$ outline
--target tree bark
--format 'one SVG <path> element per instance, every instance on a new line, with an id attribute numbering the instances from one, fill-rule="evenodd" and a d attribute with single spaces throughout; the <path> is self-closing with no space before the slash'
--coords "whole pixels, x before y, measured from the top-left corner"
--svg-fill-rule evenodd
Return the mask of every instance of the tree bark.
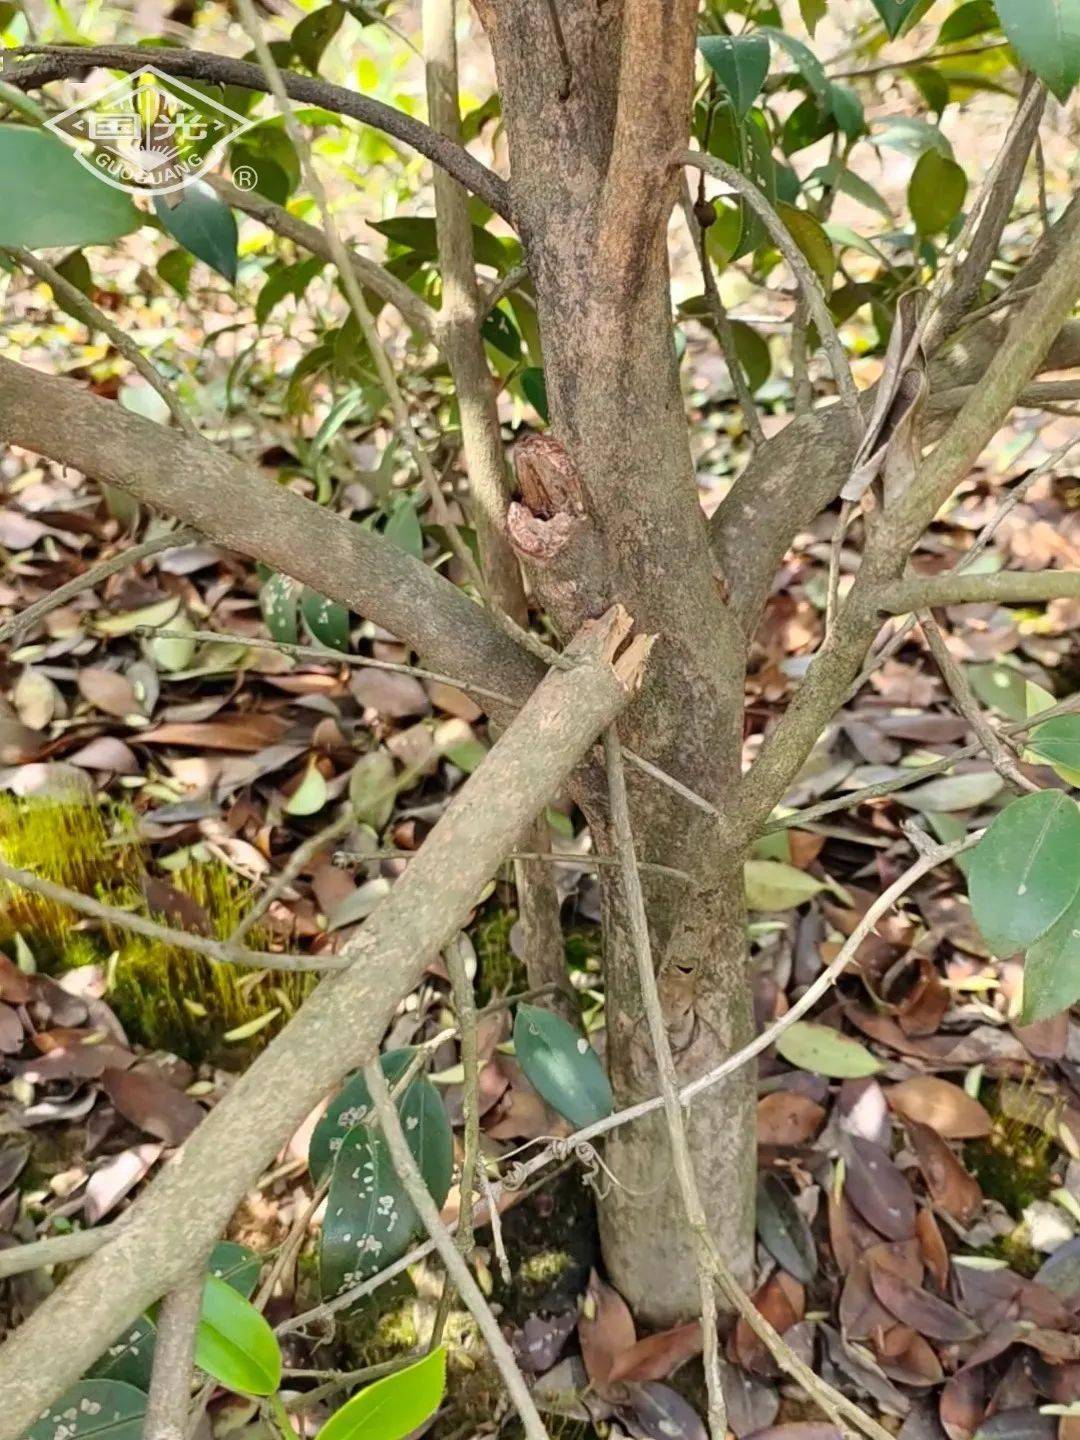
<path id="1" fill-rule="evenodd" d="M 628 745 L 718 806 L 738 782 L 745 654 L 740 633 L 725 605 L 698 497 L 672 334 L 666 232 L 679 181 L 669 158 L 687 143 L 693 74 L 695 7 L 690 1 L 635 0 L 633 5 L 502 0 L 483 9 L 495 55 L 510 144 L 512 208 L 523 238 L 536 293 L 553 430 L 579 488 L 581 514 L 573 516 L 575 562 L 583 556 L 576 584 L 541 558 L 529 570 L 538 595 L 565 633 L 617 597 L 662 636 L 644 690 L 619 725 Z M 665 1016 L 684 1080 L 689 1079 L 749 1038 L 745 993 L 745 930 L 737 860 L 730 855 L 723 867 L 716 825 L 649 781 L 635 775 L 630 801 L 638 857 L 710 877 L 700 894 L 689 897 L 662 880 L 648 889 L 654 958 L 664 982 Z M 601 1207 L 605 1257 L 612 1278 L 645 1323 L 664 1323 L 698 1313 L 699 1297 L 689 1232 L 670 1196 L 670 1159 L 661 1122 L 611 1143 L 617 1185 Z M 691 1120 L 711 1222 L 727 1253 L 746 1256 L 753 1170 L 752 1081 L 742 1078 L 703 1097 Z M 605 963 L 609 1066 L 618 1106 L 656 1090 L 628 932 L 611 884 L 605 884 Z M 610 853 L 605 792 L 583 800 L 600 852 Z"/>

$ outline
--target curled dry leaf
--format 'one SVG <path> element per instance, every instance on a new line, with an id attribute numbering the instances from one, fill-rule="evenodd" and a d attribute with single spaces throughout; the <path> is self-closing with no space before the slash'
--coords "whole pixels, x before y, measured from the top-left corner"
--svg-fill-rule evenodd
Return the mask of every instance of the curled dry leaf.
<path id="1" fill-rule="evenodd" d="M 625 1301 L 617 1291 L 600 1278 L 594 1270 L 590 1275 L 578 1327 L 578 1334 L 587 1374 L 592 1385 L 601 1391 L 608 1385 L 616 1358 L 634 1346 L 637 1338 L 633 1317 Z"/>
<path id="2" fill-rule="evenodd" d="M 969 1223 L 982 1205 L 983 1195 L 978 1182 L 972 1177 L 939 1134 L 928 1126 L 909 1122 L 907 1128 L 919 1166 L 934 1204 L 964 1225 Z"/>
<path id="3" fill-rule="evenodd" d="M 625 1380 L 641 1382 L 666 1379 L 684 1362 L 702 1350 L 701 1321 L 692 1322 L 639 1340 L 614 1359 L 609 1374 L 609 1383 Z"/>
<path id="4" fill-rule="evenodd" d="M 982 1333 L 977 1325 L 953 1307 L 901 1276 L 881 1267 L 870 1266 L 870 1279 L 875 1298 L 900 1321 L 922 1335 L 948 1343 L 957 1344 L 976 1339 Z"/>
<path id="5" fill-rule="evenodd" d="M 783 1335 L 801 1320 L 805 1312 L 805 1291 L 802 1285 L 783 1271 L 777 1271 L 753 1296 L 754 1305 L 779 1334 Z M 739 1318 L 730 1342 L 733 1354 L 743 1368 L 756 1375 L 772 1378 L 779 1373 L 773 1360 L 761 1341 L 744 1319 Z"/>
<path id="6" fill-rule="evenodd" d="M 135 688 L 127 678 L 115 671 L 91 666 L 82 668 L 78 673 L 77 682 L 80 693 L 89 703 L 106 714 L 121 719 L 142 713 Z"/>
<path id="7" fill-rule="evenodd" d="M 860 1214 L 883 1235 L 890 1239 L 902 1240 L 914 1235 L 915 1203 L 910 1187 L 903 1174 L 881 1147 L 858 1137 L 851 1137 L 848 1142 L 852 1158 L 845 1170 L 845 1189 L 848 1197 Z"/>
<path id="8" fill-rule="evenodd" d="M 163 1148 L 160 1144 L 143 1144 L 124 1151 L 108 1160 L 91 1176 L 86 1188 L 84 1203 L 84 1215 L 88 1224 L 95 1224 L 114 1209 L 120 1202 L 146 1175 L 160 1156 Z"/>
<path id="9" fill-rule="evenodd" d="M 991 1117 L 984 1107 L 959 1086 L 934 1076 L 917 1076 L 889 1088 L 886 1093 L 889 1104 L 902 1118 L 929 1127 L 945 1139 L 968 1139 L 984 1137 L 990 1133 L 992 1126 Z"/>
<path id="10" fill-rule="evenodd" d="M 108 1069 L 102 1076 L 103 1087 L 117 1110 L 139 1128 L 172 1146 L 182 1144 L 204 1117 L 204 1111 L 195 1101 L 150 1070 L 122 1070 Z"/>
<path id="11" fill-rule="evenodd" d="M 780 1090 L 764 1097 L 757 1106 L 758 1145 L 791 1146 L 805 1144 L 816 1136 L 825 1120 L 825 1110 L 807 1096 L 788 1090 Z"/>
<path id="12" fill-rule="evenodd" d="M 941 1394 L 939 1404 L 939 1418 L 949 1440 L 970 1440 L 979 1426 L 985 1413 L 986 1399 L 985 1371 L 981 1367 L 968 1370 L 961 1370 L 947 1382 Z"/>

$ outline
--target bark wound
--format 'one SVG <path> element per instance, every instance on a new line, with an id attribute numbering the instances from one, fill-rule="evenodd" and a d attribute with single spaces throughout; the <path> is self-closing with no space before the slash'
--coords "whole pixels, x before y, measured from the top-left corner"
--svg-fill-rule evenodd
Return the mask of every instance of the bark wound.
<path id="1" fill-rule="evenodd" d="M 514 549 L 523 560 L 543 564 L 554 560 L 566 547 L 583 523 L 585 513 L 579 473 L 564 446 L 552 436 L 535 434 L 526 437 L 515 446 L 514 461 L 520 497 L 510 502 L 507 515 L 508 534 Z"/>

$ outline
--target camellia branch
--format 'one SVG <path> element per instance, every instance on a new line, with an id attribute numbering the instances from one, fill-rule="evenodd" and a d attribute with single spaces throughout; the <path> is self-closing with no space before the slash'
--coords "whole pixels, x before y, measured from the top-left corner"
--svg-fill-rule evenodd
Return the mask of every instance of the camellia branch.
<path id="1" fill-rule="evenodd" d="M 586 623 L 568 648 L 575 669 L 550 673 L 483 762 L 460 788 L 410 868 L 349 943 L 343 956 L 350 968 L 317 988 L 293 1018 L 249 1067 L 137 1201 L 116 1237 L 83 1264 L 12 1334 L 0 1352 L 0 1440 L 16 1440 L 60 1392 L 87 1370 L 103 1349 L 152 1303 L 187 1278 L 191 1258 L 220 1235 L 247 1189 L 318 1101 L 349 1071 L 373 1058 L 399 999 L 415 985 L 429 961 L 460 931 L 484 886 L 536 815 L 559 790 L 595 739 L 625 705 L 640 683 L 651 641 L 641 635 L 625 645 L 632 622 L 617 606 L 601 620 Z M 55 1344 L 61 1325 L 66 1343 Z"/>
<path id="2" fill-rule="evenodd" d="M 166 74 L 212 84 L 229 85 L 266 93 L 268 82 L 259 65 L 220 55 L 172 46 L 159 46 L 150 51 L 142 47 L 35 45 L 5 51 L 1 79 L 23 90 L 100 67 L 131 72 L 150 64 Z M 353 118 L 399 140 L 451 174 L 502 217 L 512 222 L 507 184 L 462 147 L 426 125 L 384 103 L 317 78 L 285 70 L 283 80 L 289 99 Z"/>
<path id="3" fill-rule="evenodd" d="M 143 1432 L 156 1440 L 187 1440 L 196 1330 L 200 1316 L 204 1287 L 202 1268 L 196 1266 L 192 1276 L 164 1298 L 158 1318 L 151 1380 Z"/>
<path id="4" fill-rule="evenodd" d="M 1074 599 L 1080 597 L 1080 571 L 1051 571 L 1032 572 L 958 573 L 928 577 L 908 577 L 886 587 L 881 593 L 880 609 L 888 613 L 901 614 L 936 607 L 978 603 L 997 603 L 1003 605 L 1037 604 L 1056 599 Z"/>

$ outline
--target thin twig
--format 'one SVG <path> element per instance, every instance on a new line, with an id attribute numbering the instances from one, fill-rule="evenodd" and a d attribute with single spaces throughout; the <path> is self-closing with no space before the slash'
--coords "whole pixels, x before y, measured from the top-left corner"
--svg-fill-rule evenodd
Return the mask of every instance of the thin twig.
<path id="1" fill-rule="evenodd" d="M 287 863 L 256 900 L 228 937 L 228 944 L 237 945 L 258 923 L 276 900 L 280 898 L 315 856 L 355 824 L 355 817 L 350 806 L 346 806 L 345 810 L 305 841 L 292 852 Z"/>
<path id="2" fill-rule="evenodd" d="M 1011 787 L 1022 792 L 1036 791 L 1042 788 L 1022 774 L 1014 754 L 986 717 L 965 674 L 950 652 L 943 630 L 936 617 L 930 611 L 921 611 L 917 616 L 932 655 L 960 713 L 971 727 L 994 768 Z"/>
<path id="3" fill-rule="evenodd" d="M 298 1254 L 303 1245 L 310 1222 L 329 1189 L 330 1179 L 328 1174 L 315 1188 L 308 1202 L 295 1218 L 285 1239 L 280 1246 L 272 1266 L 254 1301 L 256 1309 L 263 1311 L 271 1300 L 278 1282 L 295 1262 Z"/>
<path id="4" fill-rule="evenodd" d="M 194 530 L 183 528 L 160 532 L 137 545 L 121 550 L 78 576 L 51 591 L 45 596 L 0 625 L 0 643 L 5 643 L 22 635 L 47 615 L 113 575 L 167 550 L 184 546 L 198 540 L 199 536 Z"/>
<path id="5" fill-rule="evenodd" d="M 699 222 L 695 213 L 688 179 L 683 175 L 682 204 L 685 221 L 699 261 L 706 304 L 715 325 L 717 336 L 732 385 L 749 435 L 755 447 L 764 444 L 765 438 L 760 419 L 744 370 L 738 355 L 732 323 L 719 291 L 707 245 L 707 232 Z"/>
<path id="6" fill-rule="evenodd" d="M 347 968 L 351 962 L 348 958 L 334 956 L 308 957 L 291 954 L 242 949 L 213 938 L 167 927 L 135 913 L 101 903 L 88 896 L 40 877 L 33 873 L 0 862 L 0 879 L 13 885 L 113 927 L 130 931 L 171 946 L 193 952 L 222 963 L 284 971 L 335 971 Z"/>
<path id="7" fill-rule="evenodd" d="M 931 49 L 907 58 L 883 61 L 855 69 L 834 72 L 827 77 L 832 81 L 868 78 L 892 71 L 916 68 L 937 62 L 978 55 L 1002 48 L 1010 42 L 1003 40 L 994 40 L 982 44 L 949 50 Z"/>
<path id="8" fill-rule="evenodd" d="M 76 1261 L 94 1253 L 115 1236 L 114 1225 L 100 1228 L 74 1231 L 68 1234 L 53 1236 L 0 1250 L 0 1281 L 31 1270 Z"/>
<path id="9" fill-rule="evenodd" d="M 118 352 L 129 362 L 161 399 L 181 430 L 191 439 L 199 439 L 199 432 L 175 392 L 126 332 L 76 287 L 45 260 L 27 248 L 17 247 L 8 251 L 18 262 L 51 288 L 55 297 L 91 329 L 103 332 Z"/>
<path id="10" fill-rule="evenodd" d="M 679 1096 L 678 1077 L 669 1041 L 656 980 L 644 898 L 637 867 L 624 770 L 617 731 L 613 724 L 604 734 L 604 747 L 610 808 L 621 883 L 644 1008 L 649 1026 L 670 1139 L 674 1169 L 694 1244 L 698 1272 L 704 1364 L 708 1396 L 708 1415 L 711 1440 L 723 1440 L 727 1432 L 727 1417 L 718 1352 L 718 1315 L 709 1247 L 709 1228 L 692 1163 Z"/>
<path id="11" fill-rule="evenodd" d="M 839 395 L 858 438 L 862 436 L 863 424 L 857 391 L 848 359 L 820 285 L 807 261 L 785 225 L 762 192 L 735 167 L 716 157 L 695 151 L 688 151 L 678 156 L 677 163 L 701 169 L 726 184 L 744 199 L 766 228 L 792 271 L 818 331 L 820 341 L 827 354 Z"/>
<path id="12" fill-rule="evenodd" d="M 196 1330 L 200 1316 L 205 1282 L 201 1266 L 195 1270 L 192 1278 L 164 1297 L 158 1317 L 151 1380 L 143 1432 L 154 1440 L 186 1440 L 194 1358 Z"/>
<path id="13" fill-rule="evenodd" d="M 466 965 L 466 949 L 459 935 L 443 952 L 451 982 L 457 1015 L 463 1072 L 462 1093 L 463 1117 L 463 1154 L 459 1185 L 459 1206 L 456 1242 L 459 1253 L 466 1264 L 474 1246 L 473 1214 L 475 1181 L 480 1152 L 479 1099 L 479 1060 L 475 996 Z M 441 1342 L 449 1310 L 451 1295 L 450 1276 L 446 1275 L 434 1323 L 430 1348 L 435 1349 Z"/>
<path id="14" fill-rule="evenodd" d="M 363 1072 L 394 1167 L 417 1213 L 432 1239 L 449 1274 L 477 1324 L 522 1421 L 528 1440 L 548 1440 L 546 1429 L 502 1331 L 469 1268 L 456 1246 L 425 1183 L 407 1142 L 381 1066 L 376 1059 L 365 1065 Z"/>

